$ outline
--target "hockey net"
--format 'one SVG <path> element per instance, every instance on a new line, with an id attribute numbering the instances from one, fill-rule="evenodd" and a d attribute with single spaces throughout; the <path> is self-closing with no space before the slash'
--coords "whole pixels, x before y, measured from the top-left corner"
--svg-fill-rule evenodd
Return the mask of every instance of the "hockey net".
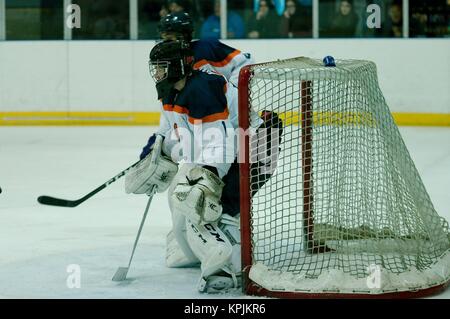
<path id="1" fill-rule="evenodd" d="M 389 296 L 409 297 L 433 293 L 446 287 L 450 277 L 450 242 L 447 222 L 437 214 L 379 88 L 375 64 L 369 61 L 355 60 L 337 60 L 337 67 L 324 67 L 321 61 L 304 57 L 250 66 L 241 71 L 239 86 L 239 115 L 240 127 L 247 131 L 240 143 L 240 174 L 242 251 L 244 275 L 244 288 L 247 293 L 282 297 Z M 251 111 L 260 113 L 276 112 L 282 122 L 282 127 L 267 131 L 250 127 Z M 276 136 L 275 131 L 280 132 L 281 140 Z"/>

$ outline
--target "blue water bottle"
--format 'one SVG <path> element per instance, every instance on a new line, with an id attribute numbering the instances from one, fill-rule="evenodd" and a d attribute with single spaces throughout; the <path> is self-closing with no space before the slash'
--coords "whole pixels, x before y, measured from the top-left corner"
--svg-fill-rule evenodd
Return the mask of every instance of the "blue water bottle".
<path id="1" fill-rule="evenodd" d="M 326 67 L 334 67 L 336 66 L 334 58 L 331 56 L 326 56 L 325 58 L 324 56 L 323 62 Z"/>

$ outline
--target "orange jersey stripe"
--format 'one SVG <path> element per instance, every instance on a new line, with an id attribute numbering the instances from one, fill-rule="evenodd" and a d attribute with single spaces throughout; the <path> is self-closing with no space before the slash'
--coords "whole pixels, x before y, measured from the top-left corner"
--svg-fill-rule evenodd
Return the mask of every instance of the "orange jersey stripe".
<path id="1" fill-rule="evenodd" d="M 194 69 L 198 69 L 202 67 L 204 65 L 209 64 L 216 67 L 223 67 L 227 65 L 234 57 L 241 53 L 241 51 L 237 50 L 235 50 L 227 56 L 224 60 L 216 62 L 212 61 L 209 61 L 205 59 L 203 59 L 199 61 L 194 64 Z"/>
<path id="2" fill-rule="evenodd" d="M 216 121 L 220 120 L 224 120 L 228 119 L 229 113 L 227 107 L 223 112 L 219 113 L 212 114 L 204 117 L 200 119 L 197 119 L 192 117 L 188 117 L 188 121 L 192 124 L 195 124 L 195 121 L 200 121 L 202 122 L 198 124 L 205 123 L 207 123 Z"/>
<path id="3" fill-rule="evenodd" d="M 177 105 L 171 106 L 173 105 L 168 104 L 164 104 L 163 107 L 163 108 L 165 111 L 174 112 L 181 114 L 189 114 L 189 110 L 187 108 Z"/>
<path id="4" fill-rule="evenodd" d="M 199 119 L 189 116 L 189 110 L 186 108 L 178 105 L 174 105 L 174 106 L 168 104 L 164 104 L 163 107 L 164 111 L 175 112 L 181 114 L 186 114 L 188 117 L 188 121 L 192 124 L 196 124 L 193 122 L 197 121 L 201 121 L 203 123 L 213 122 L 219 120 L 224 120 L 228 119 L 229 113 L 228 108 L 225 108 L 224 112 L 216 113 L 212 114 Z"/>

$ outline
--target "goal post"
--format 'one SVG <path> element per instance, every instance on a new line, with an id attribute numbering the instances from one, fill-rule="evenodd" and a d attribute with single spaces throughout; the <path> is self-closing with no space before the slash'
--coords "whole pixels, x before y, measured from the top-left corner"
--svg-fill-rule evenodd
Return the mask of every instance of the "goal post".
<path id="1" fill-rule="evenodd" d="M 386 103 L 378 84 L 376 67 L 373 62 L 360 60 L 336 60 L 336 67 L 324 67 L 322 61 L 303 57 L 246 66 L 241 71 L 239 81 L 239 123 L 241 130 L 251 132 L 240 137 L 240 158 L 241 238 L 243 277 L 243 289 L 247 294 L 281 297 L 414 297 L 436 293 L 448 286 L 450 278 L 450 240 L 448 223 L 437 214 Z M 281 139 L 260 138 L 257 127 L 251 127 L 250 113 L 275 112 L 282 121 Z M 267 148 L 278 150 L 275 168 L 268 178 L 252 165 L 265 154 Z"/>

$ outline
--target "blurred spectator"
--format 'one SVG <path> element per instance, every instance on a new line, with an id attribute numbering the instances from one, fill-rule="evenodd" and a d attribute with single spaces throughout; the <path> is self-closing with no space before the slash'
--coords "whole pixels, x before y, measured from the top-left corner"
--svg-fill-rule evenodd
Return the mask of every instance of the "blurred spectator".
<path id="1" fill-rule="evenodd" d="M 278 16 L 282 16 L 285 10 L 285 8 L 286 0 L 270 0 L 274 7 L 274 9 Z"/>
<path id="2" fill-rule="evenodd" d="M 427 15 L 419 12 L 415 12 L 417 13 L 413 13 L 410 19 L 410 34 L 412 37 L 417 36 L 425 36 L 426 25 L 427 21 Z"/>
<path id="3" fill-rule="evenodd" d="M 402 37 L 403 35 L 402 10 L 402 6 L 398 3 L 392 3 L 389 7 L 388 13 L 389 17 L 389 19 L 387 25 L 388 26 L 387 31 L 387 36 L 392 37 Z"/>
<path id="4" fill-rule="evenodd" d="M 353 9 L 352 2 L 349 0 L 341 0 L 339 5 L 339 9 L 337 14 L 334 18 L 330 26 L 330 30 L 328 30 L 327 35 L 334 37 L 351 37 L 355 36 L 357 26 L 359 18 Z"/>
<path id="5" fill-rule="evenodd" d="M 4 21 L 6 40 L 32 40 L 63 39 L 63 16 L 60 14 L 63 9 L 62 2 L 58 1 L 48 2 L 50 1 L 3 1 L 3 5 L 0 5 L 2 11 L 5 9 Z M 0 39 L 0 48 L 2 42 Z"/>
<path id="6" fill-rule="evenodd" d="M 200 38 L 211 38 L 220 39 L 220 0 L 215 0 L 214 7 L 214 13 L 208 17 L 201 27 L 201 31 Z M 236 13 L 228 9 L 227 14 L 227 38 L 243 38 L 245 35 L 245 29 L 243 21 L 241 17 Z"/>
<path id="7" fill-rule="evenodd" d="M 170 13 L 179 12 L 190 12 L 190 5 L 189 0 L 169 0 L 167 1 L 168 5 L 168 9 Z"/>
<path id="8" fill-rule="evenodd" d="M 443 1 L 438 1 L 433 11 L 430 15 L 429 31 L 428 36 L 433 37 L 442 37 L 450 35 L 449 31 L 450 19 L 450 0 L 448 0 L 445 4 L 445 0 Z"/>
<path id="9" fill-rule="evenodd" d="M 282 17 L 281 16 L 280 31 L 280 35 L 283 37 L 290 37 L 288 38 L 311 36 L 312 27 L 312 23 L 311 12 L 304 7 L 303 8 L 300 4 L 296 4 L 295 0 L 286 0 L 286 8 Z"/>
<path id="10" fill-rule="evenodd" d="M 450 21 L 449 17 L 450 7 L 450 0 L 429 0 L 425 2 L 410 2 L 410 37 L 449 37 L 449 25 Z"/>
<path id="11" fill-rule="evenodd" d="M 388 5 L 387 9 L 387 15 L 385 21 L 383 21 L 380 28 L 374 29 L 375 33 L 374 35 L 380 37 L 403 37 L 403 22 L 402 18 L 403 18 L 402 8 L 401 4 L 397 1 L 393 1 Z"/>
<path id="12" fill-rule="evenodd" d="M 280 36 L 277 26 L 279 23 L 279 18 L 276 14 L 273 7 L 272 3 L 267 0 L 260 0 L 257 11 L 251 18 L 249 22 L 249 30 L 248 37 L 253 39 L 262 38 L 275 38 Z"/>
<path id="13" fill-rule="evenodd" d="M 168 14 L 168 10 L 166 6 L 166 0 L 140 0 L 139 3 L 139 12 L 138 10 L 139 18 L 139 39 L 156 39 L 160 36 L 157 30 L 157 25 L 162 17 Z"/>
<path id="14" fill-rule="evenodd" d="M 204 20 L 205 16 L 210 15 L 203 13 L 204 9 L 212 8 L 212 1 L 210 0 L 206 0 L 202 1 L 198 0 L 167 0 L 167 6 L 169 13 L 184 12 L 188 13 L 192 19 L 194 24 L 194 38 L 198 38 L 200 35 L 200 27 Z M 213 10 L 209 10 L 210 13 Z M 210 5 L 207 4 L 211 3 Z"/>
<path id="15" fill-rule="evenodd" d="M 124 2 L 110 3 L 105 0 L 101 0 L 92 4 L 92 15 L 97 18 L 93 21 L 92 29 L 93 29 L 92 35 L 97 39 L 125 39 L 129 38 L 128 26 L 129 22 L 128 19 L 124 19 L 123 10 L 124 6 Z"/>
<path id="16" fill-rule="evenodd" d="M 159 17 L 161 18 L 167 15 L 168 13 L 169 15 L 169 10 L 166 5 L 167 4 L 162 4 L 160 7 L 159 13 Z"/>

